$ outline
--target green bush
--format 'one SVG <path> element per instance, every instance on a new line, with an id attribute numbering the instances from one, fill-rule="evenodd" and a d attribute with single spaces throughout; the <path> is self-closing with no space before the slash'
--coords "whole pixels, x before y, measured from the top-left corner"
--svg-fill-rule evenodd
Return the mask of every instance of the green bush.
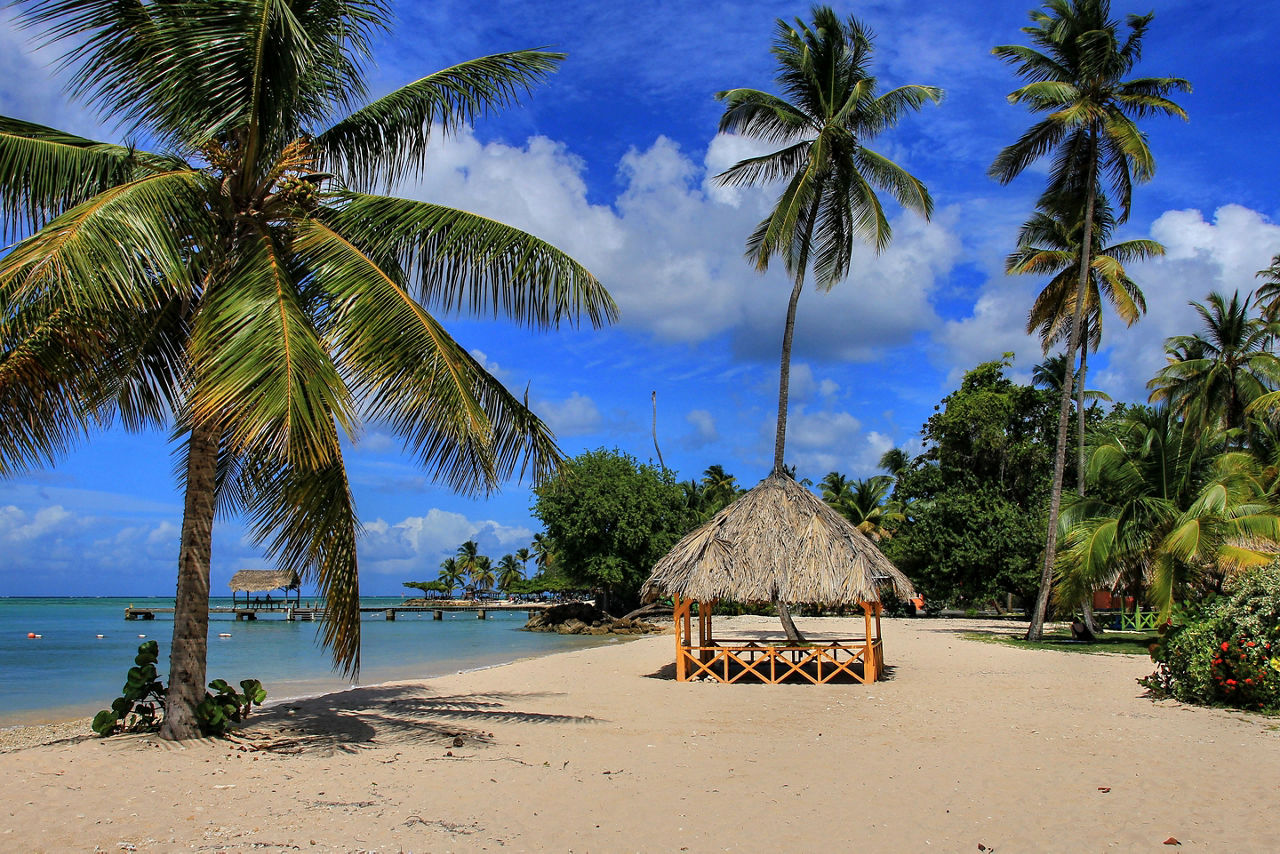
<path id="1" fill-rule="evenodd" d="M 112 702 L 111 709 L 99 711 L 90 726 L 99 735 L 105 737 L 121 731 L 138 732 L 155 731 L 160 728 L 167 690 L 159 679 L 156 666 L 158 659 L 158 642 L 149 640 L 139 646 L 134 666 L 129 670 L 121 695 Z M 206 692 L 205 698 L 194 710 L 202 735 L 223 736 L 231 726 L 248 716 L 253 706 L 262 704 L 268 694 L 257 679 L 241 680 L 240 685 L 243 693 L 238 692 L 222 679 L 216 679 L 208 685 L 215 693 Z"/>
<path id="2" fill-rule="evenodd" d="M 1151 655 L 1157 666 L 1155 673 L 1139 681 L 1155 695 L 1172 697 L 1185 702 L 1280 713 L 1280 564 L 1244 571 L 1227 587 L 1226 594 L 1182 611 Z"/>

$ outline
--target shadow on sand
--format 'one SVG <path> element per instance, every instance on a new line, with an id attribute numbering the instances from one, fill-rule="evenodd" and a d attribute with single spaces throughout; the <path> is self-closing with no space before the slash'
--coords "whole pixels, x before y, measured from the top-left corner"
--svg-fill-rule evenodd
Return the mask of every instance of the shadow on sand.
<path id="1" fill-rule="evenodd" d="M 415 743 L 434 743 L 453 747 L 492 743 L 493 733 L 487 728 L 495 724 L 514 723 L 549 725 L 599 724 L 600 720 L 589 716 L 563 715 L 521 710 L 520 703 L 552 695 L 541 693 L 436 694 L 420 685 L 359 688 L 271 706 L 255 714 L 235 735 L 256 749 L 294 753 L 320 748 L 350 752 L 363 748 Z"/>

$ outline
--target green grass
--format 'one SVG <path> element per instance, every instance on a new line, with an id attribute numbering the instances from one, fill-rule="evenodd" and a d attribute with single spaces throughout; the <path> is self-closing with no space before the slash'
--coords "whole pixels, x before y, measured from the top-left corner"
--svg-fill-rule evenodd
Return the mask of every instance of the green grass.
<path id="1" fill-rule="evenodd" d="M 1092 654 L 1106 653 L 1148 656 L 1148 644 L 1158 640 L 1158 636 L 1145 632 L 1129 632 L 1109 631 L 1102 635 L 1093 643 L 1072 642 L 1069 632 L 1047 632 L 1041 641 L 1031 642 L 1018 635 L 971 631 L 963 634 L 964 638 L 981 642 L 1000 644 L 1017 648 L 1051 650 L 1061 652 Z"/>

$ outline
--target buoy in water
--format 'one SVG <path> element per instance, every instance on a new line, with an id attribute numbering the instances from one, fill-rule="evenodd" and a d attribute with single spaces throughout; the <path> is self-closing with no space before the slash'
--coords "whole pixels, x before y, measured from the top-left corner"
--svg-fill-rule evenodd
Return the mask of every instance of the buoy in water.
<path id="1" fill-rule="evenodd" d="M 218 637 L 221 638 L 228 638 L 232 637 L 231 633 L 219 633 Z"/>
<path id="2" fill-rule="evenodd" d="M 38 635 L 37 634 L 33 632 L 29 632 L 27 636 L 29 640 L 30 639 L 34 639 L 38 637 Z"/>
<path id="3" fill-rule="evenodd" d="M 145 639 L 147 636 L 144 634 L 138 634 L 137 637 L 141 639 Z"/>
<path id="4" fill-rule="evenodd" d="M 97 634 L 96 637 L 98 639 L 103 639 L 105 635 L 101 634 Z"/>

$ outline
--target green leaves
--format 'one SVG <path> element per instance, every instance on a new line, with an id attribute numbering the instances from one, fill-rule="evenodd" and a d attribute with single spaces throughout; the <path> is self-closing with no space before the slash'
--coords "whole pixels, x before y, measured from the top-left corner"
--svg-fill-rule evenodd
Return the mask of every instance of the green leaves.
<path id="1" fill-rule="evenodd" d="M 481 216 L 443 206 L 382 196 L 342 193 L 322 219 L 368 257 L 377 259 L 385 269 L 403 271 L 421 302 L 446 312 L 467 312 L 476 316 L 504 317 L 523 325 L 547 330 L 565 322 L 576 324 L 584 314 L 594 327 L 617 320 L 617 307 L 599 281 L 568 255 L 528 233 Z"/>
<path id="2" fill-rule="evenodd" d="M 565 54 L 534 50 L 497 54 L 465 62 L 419 79 L 371 103 L 316 136 L 316 145 L 325 167 L 343 172 L 352 186 L 365 189 L 396 184 L 400 179 L 418 174 L 425 163 L 434 124 L 447 135 L 489 113 L 511 106 L 554 71 Z"/>

